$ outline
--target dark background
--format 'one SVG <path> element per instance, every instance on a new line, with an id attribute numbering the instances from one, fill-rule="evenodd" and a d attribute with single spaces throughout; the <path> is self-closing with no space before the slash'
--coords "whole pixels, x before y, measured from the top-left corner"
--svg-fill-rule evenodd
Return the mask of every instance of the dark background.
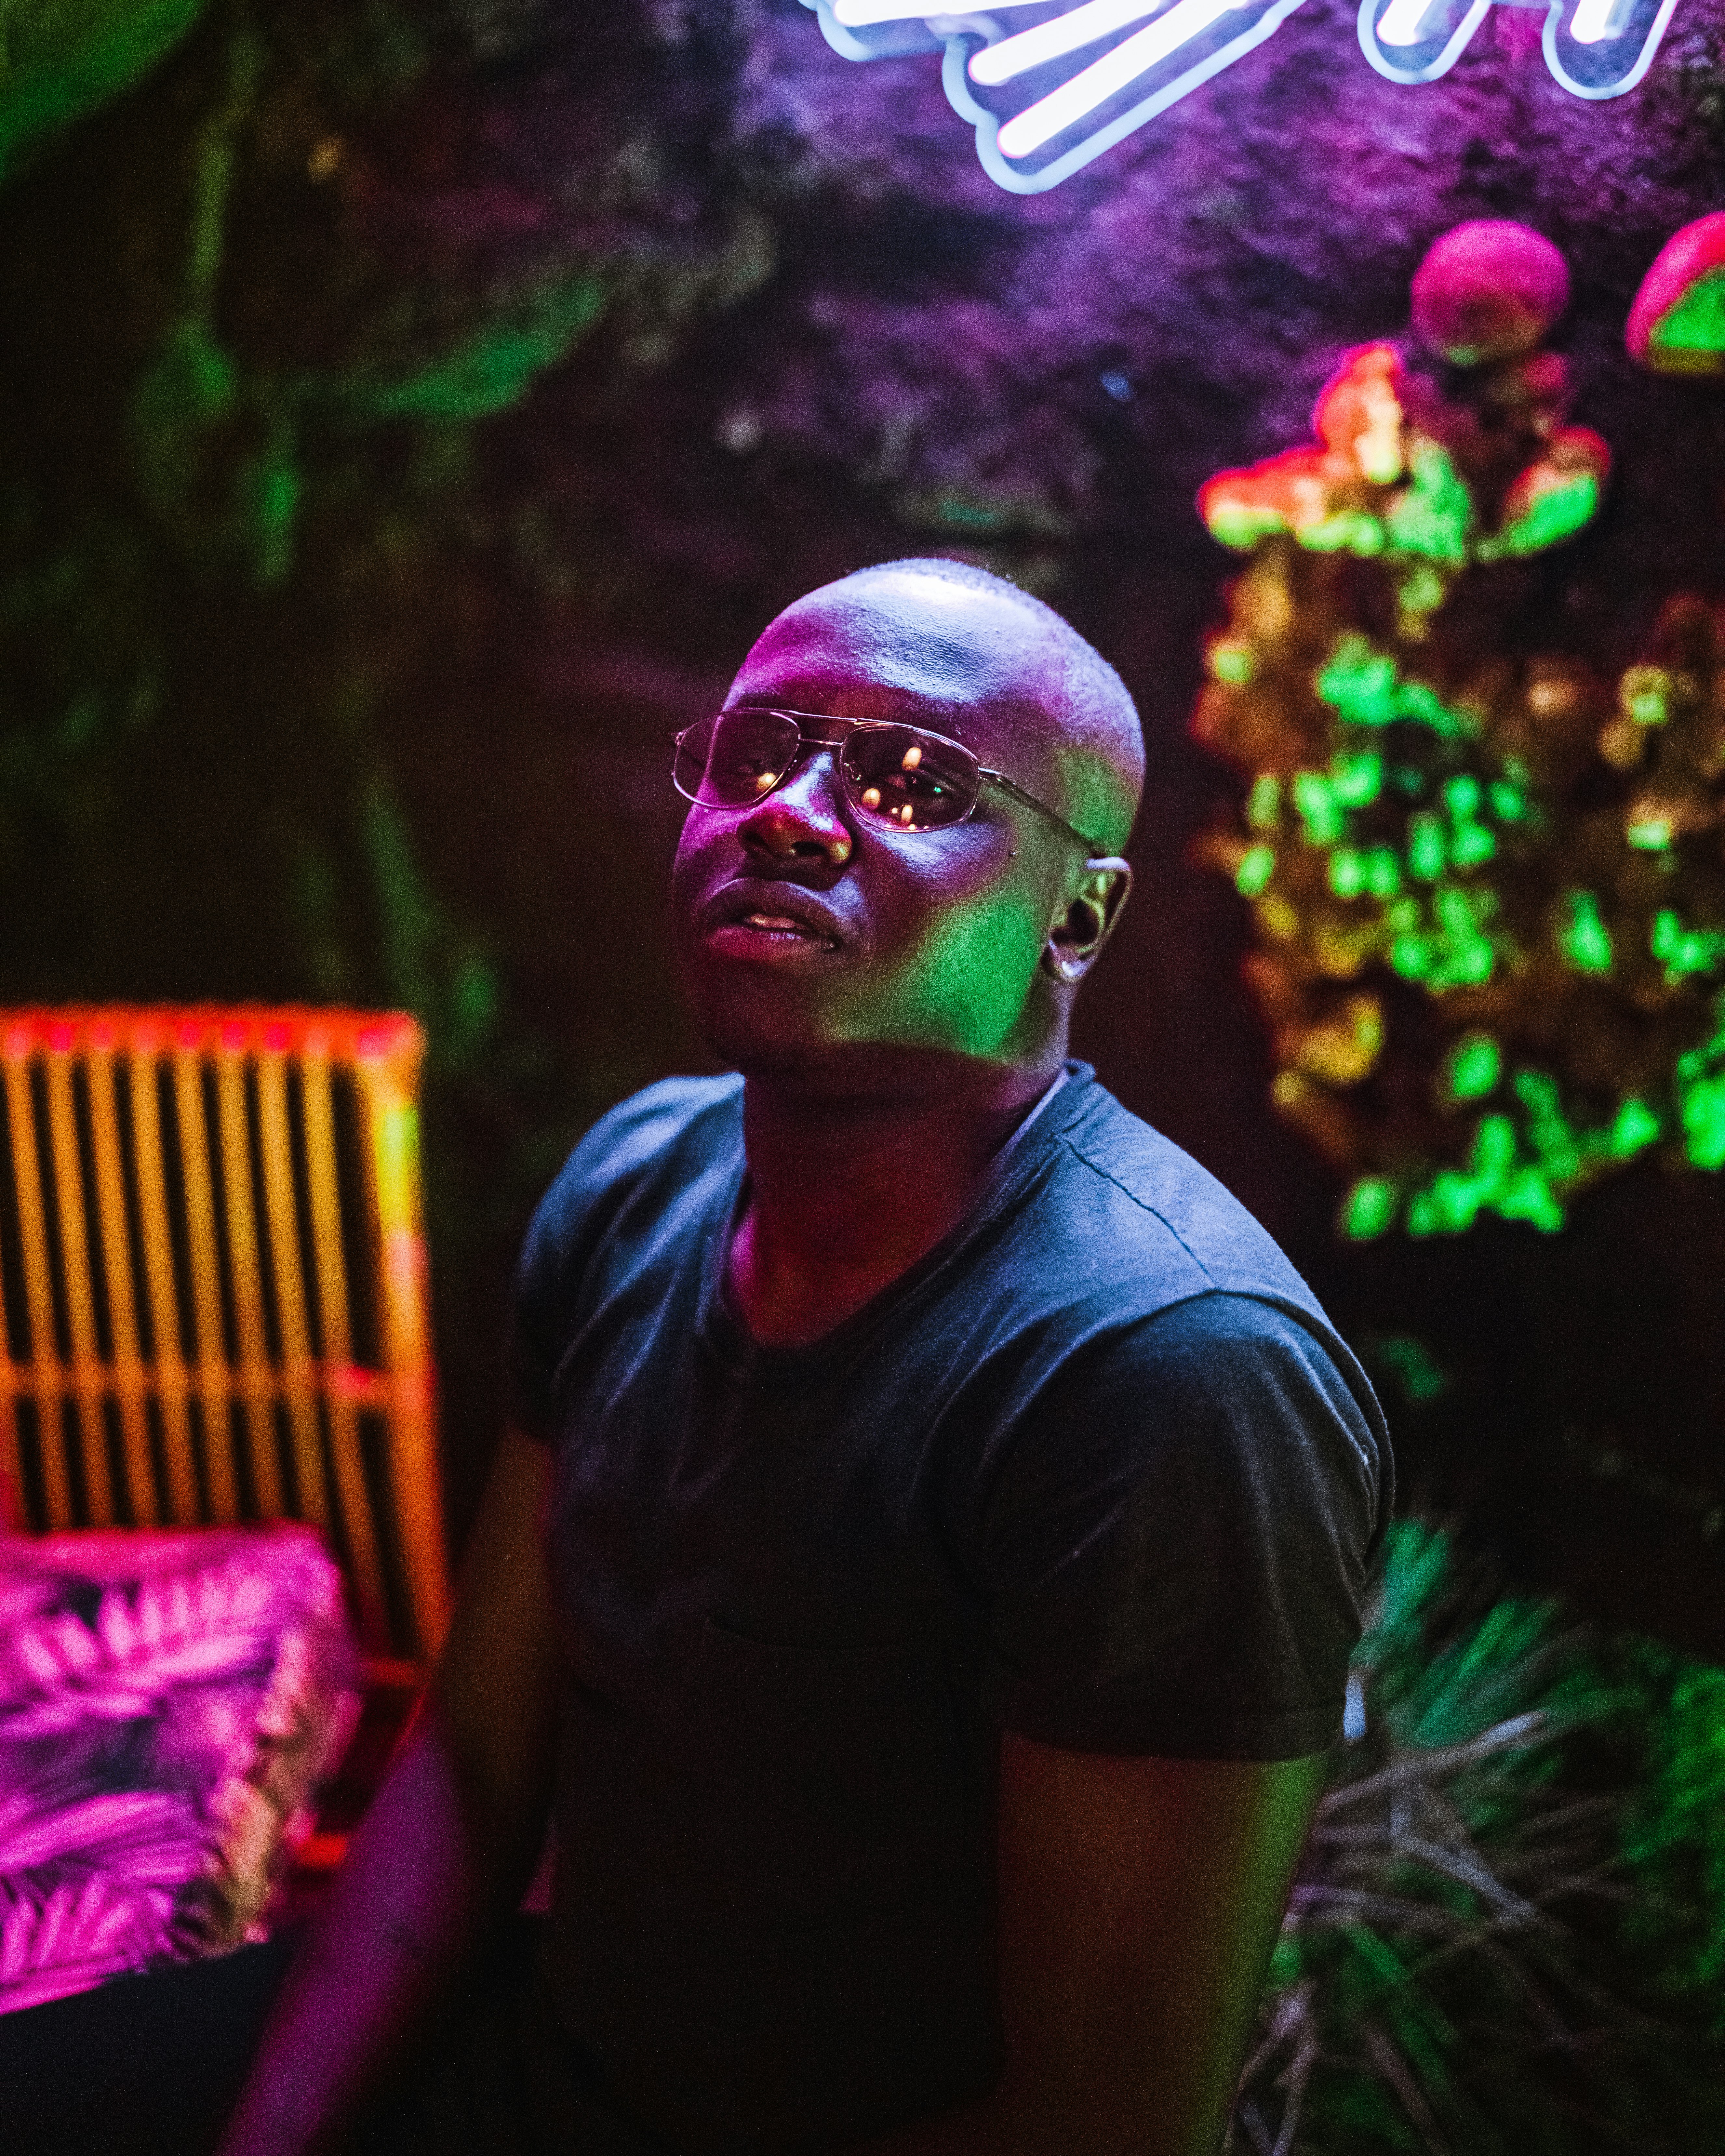
<path id="1" fill-rule="evenodd" d="M 1086 999 L 1079 1045 L 1121 1096 L 1214 1168 L 1291 1248 L 1384 1385 L 1412 1501 L 1458 1512 L 1517 1578 L 1567 1588 L 1586 1608 L 1724 1655 L 1725 1194 L 1714 1178 L 1633 1170 L 1579 1202 L 1561 1237 L 1497 1224 L 1454 1242 L 1343 1250 L 1331 1232 L 1337 1186 L 1267 1109 L 1267 1051 L 1237 976 L 1246 909 L 1187 849 L 1236 789 L 1185 737 L 1204 630 L 1232 566 L 1191 509 L 1203 478 L 1305 439 L 1312 399 L 1347 344 L 1404 328 L 1409 278 L 1433 238 L 1465 217 L 1522 218 L 1566 250 L 1575 300 L 1555 340 L 1618 466 L 1603 516 L 1538 569 L 1552 639 L 1621 667 L 1673 590 L 1721 591 L 1725 392 L 1639 374 L 1621 346 L 1635 285 L 1671 230 L 1725 202 L 1725 87 L 1717 0 L 1684 0 L 1647 83 L 1604 105 L 1563 93 L 1538 53 L 1538 14 L 1500 8 L 1445 83 L 1404 90 L 1368 69 L 1345 0 L 1310 0 L 1264 47 L 1049 196 L 1015 199 L 988 182 L 927 59 L 849 66 L 794 0 L 289 0 L 264 9 L 210 0 L 182 43 L 120 98 L 14 157 L 0 235 L 0 1000 L 304 998 L 406 1004 L 429 1027 L 425 1149 L 452 1522 L 465 1526 L 495 1423 L 497 1339 L 512 1250 L 535 1196 L 594 1113 L 661 1073 L 706 1066 L 670 974 L 664 893 L 680 806 L 666 780 L 669 736 L 715 701 L 755 633 L 791 597 L 860 563 L 913 552 L 963 552 L 1049 597 L 1122 668 L 1144 712 L 1152 783 L 1132 849 L 1139 892 Z"/>

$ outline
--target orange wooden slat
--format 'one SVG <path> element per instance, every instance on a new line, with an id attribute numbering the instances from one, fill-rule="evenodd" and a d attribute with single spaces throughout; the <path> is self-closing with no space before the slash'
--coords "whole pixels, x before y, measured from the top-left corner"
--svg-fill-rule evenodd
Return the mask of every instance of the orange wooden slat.
<path id="1" fill-rule="evenodd" d="M 126 1212 L 124 1170 L 116 1109 L 111 1024 L 102 1027 L 103 1039 L 92 1024 L 85 1069 L 90 1096 L 91 1139 L 103 1281 L 107 1296 L 111 1347 L 111 1378 L 121 1425 L 128 1491 L 135 1522 L 142 1527 L 157 1524 L 159 1517 L 144 1397 L 145 1373 L 141 1355 Z"/>
<path id="2" fill-rule="evenodd" d="M 49 1445 L 41 1386 L 41 1360 L 47 1355 L 49 1375 L 59 1375 L 59 1356 L 54 1353 L 54 1301 L 48 1281 L 48 1238 L 41 1203 L 41 1168 L 37 1161 L 37 1123 L 30 1101 L 30 1050 L 35 1037 L 28 1027 L 12 1024 L 0 1036 L 0 1055 L 7 1077 L 7 1127 L 19 1217 L 19 1262 L 23 1269 L 23 1312 L 30 1332 L 24 1365 L 13 1368 L 9 1342 L 0 1336 L 0 1354 L 3 1354 L 8 1398 L 0 1411 L 4 1419 L 4 1465 L 13 1481 L 13 1496 L 23 1503 L 23 1460 L 18 1440 L 18 1395 L 24 1390 L 37 1394 L 37 1427 L 44 1432 L 44 1454 L 53 1450 L 59 1465 L 59 1447 Z M 62 1527 L 71 1517 L 63 1466 L 58 1480 L 48 1476 L 50 1527 Z M 56 1385 L 56 1413 L 59 1417 L 59 1389 Z"/>
<path id="3" fill-rule="evenodd" d="M 263 1283 L 251 1176 L 251 1155 L 245 1096 L 244 1029 L 237 1023 L 221 1028 L 215 1054 L 218 1126 L 228 1258 L 228 1276 L 233 1296 L 240 1389 L 248 1433 L 248 1446 L 260 1516 L 268 1520 L 282 1517 L 283 1498 L 274 1418 L 272 1373 L 267 1349 Z"/>
<path id="4" fill-rule="evenodd" d="M 141 1029 L 134 1035 L 131 1074 L 131 1119 L 146 1284 L 152 1332 L 151 1369 L 162 1410 L 169 1515 L 175 1524 L 186 1527 L 198 1522 L 199 1507 L 188 1407 L 189 1381 L 183 1358 L 167 1201 L 167 1184 L 157 1086 L 157 1037 L 153 1028 L 146 1037 Z"/>
<path id="5" fill-rule="evenodd" d="M 76 1408 L 91 1512 L 99 1522 L 114 1517 L 103 1407 L 115 1401 L 138 1517 L 157 1507 L 187 1523 L 201 1514 L 190 1402 L 200 1399 L 208 1441 L 208 1512 L 226 1522 L 239 1512 L 236 1445 L 248 1445 L 259 1512 L 275 1517 L 283 1506 L 278 1416 L 292 1445 L 303 1508 L 317 1519 L 333 1510 L 372 1654 L 408 1672 L 387 1620 L 381 1520 L 372 1505 L 361 1444 L 362 1413 L 381 1413 L 387 1436 L 379 1503 L 392 1513 L 406 1573 L 413 1647 L 428 1657 L 442 1639 L 448 1604 L 416 1145 L 419 1027 L 403 1014 L 202 1007 L 0 1012 L 0 1051 L 13 1147 L 19 1234 L 0 1262 L 18 1269 L 28 1342 L 0 1340 L 0 1464 L 18 1473 L 17 1400 L 33 1397 L 42 1414 L 47 1526 L 74 1525 L 68 1451 Z M 352 1068 L 361 1096 L 365 1224 L 377 1270 L 382 1368 L 354 1367 L 331 1066 Z M 295 1185 L 293 1069 L 300 1075 L 306 1186 Z M 151 1451 L 151 1399 L 159 1404 L 167 1486 L 157 1490 Z M 111 1354 L 100 1352 L 94 1264 L 112 1322 Z M 122 1132 L 116 1061 L 129 1057 L 131 1123 Z M 62 1265 L 69 1353 L 60 1353 L 54 1316 Z M 88 1083 L 87 1160 L 81 1163 L 78 1084 Z M 48 1116 L 39 1117 L 32 1070 L 44 1063 Z M 170 1057 L 172 1116 L 157 1091 L 164 1050 Z M 282 1354 L 270 1358 L 269 1319 L 272 1289 Z M 308 1293 L 314 1298 L 321 1356 L 313 1359 Z M 254 1127 L 247 1094 L 254 1066 L 258 1085 Z M 181 1332 L 187 1303 L 192 1368 Z M 126 1219 L 135 1201 L 136 1257 Z M 213 1078 L 214 1127 L 204 1099 Z"/>
<path id="6" fill-rule="evenodd" d="M 388 1423 L 391 1469 L 410 1600 L 420 1652 L 434 1657 L 440 1645 L 448 1622 L 448 1571 L 441 1513 L 432 1369 L 426 1319 L 426 1261 L 418 1212 L 418 1116 L 414 1092 L 418 1045 L 417 1036 L 387 1057 L 361 1055 L 355 1064 L 363 1109 L 382 1304 L 383 1360 L 396 1399 Z"/>
<path id="7" fill-rule="evenodd" d="M 33 1036 L 22 1025 L 8 1029 L 1 1045 L 20 1227 L 20 1248 L 31 1363 L 26 1376 L 33 1377 L 48 1526 L 57 1532 L 73 1526 L 73 1515 L 63 1439 L 62 1376 L 55 1334 L 49 1243 L 38 1132 L 29 1077 Z"/>
<path id="8" fill-rule="evenodd" d="M 308 1040 L 301 1070 L 315 1276 L 325 1369 L 344 1374 L 351 1363 L 352 1347 L 346 1265 L 342 1244 L 341 1199 L 329 1070 L 322 1034 Z M 346 1532 L 360 1620 L 368 1639 L 382 1639 L 388 1632 L 383 1580 L 370 1497 L 365 1484 L 357 1406 L 350 1384 L 325 1379 L 337 1498 Z"/>
<path id="9" fill-rule="evenodd" d="M 114 1525 L 115 1509 L 102 1409 L 106 1376 L 99 1361 L 89 1242 L 73 1091 L 73 1050 L 50 1045 L 44 1057 L 50 1156 L 64 1273 L 72 1397 L 76 1404 L 86 1497 L 94 1526 Z"/>
<path id="10" fill-rule="evenodd" d="M 267 1048 L 256 1058 L 260 1147 L 271 1267 L 281 1345 L 280 1383 L 289 1417 L 301 1514 L 327 1532 L 330 1522 L 316 1407 L 316 1380 L 307 1322 L 294 1183 L 285 1058 L 281 1051 Z"/>
<path id="11" fill-rule="evenodd" d="M 209 1142 L 203 1090 L 198 1029 L 190 1023 L 177 1028 L 173 1064 L 174 1096 L 183 1178 L 200 1400 L 203 1407 L 211 1511 L 216 1524 L 232 1524 L 239 1518 L 229 1404 Z"/>

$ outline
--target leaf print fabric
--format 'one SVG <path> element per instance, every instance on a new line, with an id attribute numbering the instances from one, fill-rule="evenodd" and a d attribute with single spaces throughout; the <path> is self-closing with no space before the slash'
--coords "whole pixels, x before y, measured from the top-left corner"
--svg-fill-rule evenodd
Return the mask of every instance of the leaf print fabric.
<path id="1" fill-rule="evenodd" d="M 290 1526 L 178 1534 L 104 1532 L 34 1538 L 0 1535 L 0 2013 L 70 1994 L 123 1972 L 215 1952 L 266 1935 L 269 1897 L 286 1856 L 311 1828 L 316 1793 L 339 1762 L 359 1711 L 359 1660 L 347 1620 L 338 1569 L 312 1530 Z"/>

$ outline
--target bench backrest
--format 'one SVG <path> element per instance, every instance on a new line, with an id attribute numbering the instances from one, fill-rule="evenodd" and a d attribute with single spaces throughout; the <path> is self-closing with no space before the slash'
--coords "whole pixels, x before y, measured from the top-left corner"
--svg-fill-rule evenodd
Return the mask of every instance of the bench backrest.
<path id="1" fill-rule="evenodd" d="M 441 1642 L 449 1604 L 416 1139 L 420 1029 L 405 1015 L 308 1009 L 208 1006 L 0 1009 L 0 1459 L 29 1527 L 188 1525 L 296 1517 L 324 1530 L 350 1578 L 362 1635 L 373 1656 L 423 1669 Z"/>

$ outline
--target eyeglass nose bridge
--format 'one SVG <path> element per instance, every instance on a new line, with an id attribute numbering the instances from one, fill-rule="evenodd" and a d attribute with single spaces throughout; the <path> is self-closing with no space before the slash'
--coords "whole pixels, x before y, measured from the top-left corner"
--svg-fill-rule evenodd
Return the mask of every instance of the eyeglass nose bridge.
<path id="1" fill-rule="evenodd" d="M 757 798 L 762 803 L 790 787 L 823 753 L 830 758 L 831 782 L 837 803 L 854 809 L 850 777 L 845 768 L 843 750 L 849 732 L 834 737 L 812 736 L 798 726 L 798 738 L 783 770 Z"/>

